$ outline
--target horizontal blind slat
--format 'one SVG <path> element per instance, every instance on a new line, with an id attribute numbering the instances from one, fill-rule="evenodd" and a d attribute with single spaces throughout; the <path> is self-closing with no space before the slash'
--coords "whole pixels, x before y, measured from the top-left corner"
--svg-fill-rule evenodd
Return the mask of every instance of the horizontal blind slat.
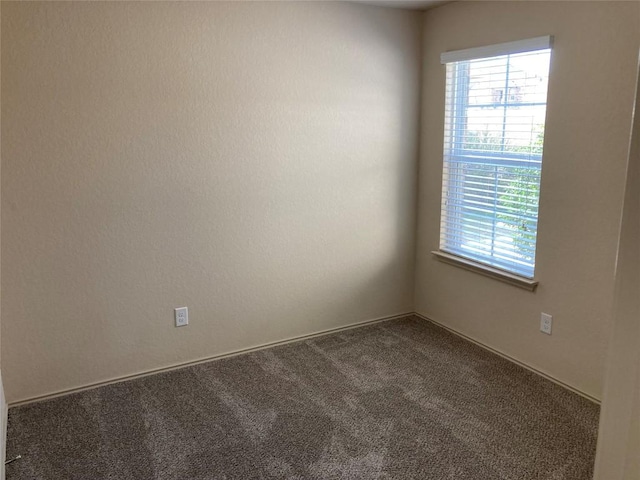
<path id="1" fill-rule="evenodd" d="M 500 227 L 506 230 L 521 229 L 525 232 L 535 232 L 537 227 L 537 222 L 534 220 L 519 219 L 515 222 L 510 219 L 502 217 L 499 222 Z M 491 219 L 484 215 L 468 211 L 464 213 L 466 223 L 488 224 Z M 463 223 L 454 215 L 450 214 L 445 209 L 441 213 L 442 218 L 441 223 L 445 224 L 450 228 L 455 228 L 458 224 Z"/>

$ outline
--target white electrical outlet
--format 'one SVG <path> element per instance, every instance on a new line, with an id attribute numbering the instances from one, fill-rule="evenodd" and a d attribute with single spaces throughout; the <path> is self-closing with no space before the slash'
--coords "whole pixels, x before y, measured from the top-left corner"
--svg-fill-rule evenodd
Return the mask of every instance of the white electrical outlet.
<path id="1" fill-rule="evenodd" d="M 175 319 L 175 326 L 178 327 L 184 326 L 188 325 L 189 322 L 188 317 L 188 308 L 186 307 L 179 307 L 181 308 L 176 308 L 174 309 Z"/>
<path id="2" fill-rule="evenodd" d="M 540 331 L 546 334 L 551 335 L 552 333 L 552 325 L 553 319 L 552 315 L 547 314 L 545 313 L 541 313 L 540 327 Z"/>

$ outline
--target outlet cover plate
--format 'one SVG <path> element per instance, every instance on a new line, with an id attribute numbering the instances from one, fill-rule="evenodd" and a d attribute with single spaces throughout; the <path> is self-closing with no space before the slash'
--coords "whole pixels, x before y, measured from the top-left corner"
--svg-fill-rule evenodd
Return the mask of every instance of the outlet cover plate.
<path id="1" fill-rule="evenodd" d="M 540 327 L 540 331 L 546 334 L 551 335 L 552 333 L 552 325 L 553 319 L 552 315 L 547 314 L 545 313 L 541 313 Z"/>
<path id="2" fill-rule="evenodd" d="M 184 326 L 188 325 L 189 322 L 188 317 L 188 308 L 186 307 L 182 307 L 178 308 L 174 309 L 175 322 L 175 326 L 178 327 Z"/>

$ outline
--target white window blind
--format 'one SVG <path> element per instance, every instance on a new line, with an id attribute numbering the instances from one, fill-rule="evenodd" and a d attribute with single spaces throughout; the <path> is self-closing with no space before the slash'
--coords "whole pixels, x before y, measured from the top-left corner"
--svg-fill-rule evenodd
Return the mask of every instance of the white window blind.
<path id="1" fill-rule="evenodd" d="M 446 101 L 440 250 L 528 278 L 534 277 L 540 182 L 547 95 L 551 37 L 542 37 L 525 41 L 442 54 L 446 68 Z"/>

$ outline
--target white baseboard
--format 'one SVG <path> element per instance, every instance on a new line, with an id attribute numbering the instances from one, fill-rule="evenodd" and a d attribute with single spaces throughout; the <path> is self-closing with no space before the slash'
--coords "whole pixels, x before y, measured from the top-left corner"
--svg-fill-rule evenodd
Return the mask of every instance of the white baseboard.
<path id="1" fill-rule="evenodd" d="M 418 313 L 413 313 L 416 317 L 429 322 L 439 327 L 444 329 L 453 334 L 509 361 L 518 365 L 536 374 L 561 386 L 562 387 L 575 393 L 600 406 L 601 401 L 587 393 L 560 380 L 551 375 L 521 361 L 476 339 L 466 335 L 456 330 L 430 318 Z"/>
<path id="2" fill-rule="evenodd" d="M 313 338 L 356 328 L 382 322 L 389 321 L 414 315 L 413 311 L 399 314 L 372 319 L 351 324 L 344 326 L 332 328 L 268 343 L 211 356 L 205 357 L 191 361 L 179 363 L 130 375 L 121 376 L 69 389 L 58 391 L 52 393 L 13 402 L 9 403 L 10 408 L 21 406 L 50 399 L 96 388 L 107 385 L 124 381 L 132 380 L 156 374 L 175 370 L 211 361 L 227 358 L 268 348 Z"/>
<path id="3" fill-rule="evenodd" d="M 373 319 L 344 326 L 323 330 L 308 334 L 246 348 L 159 368 L 124 376 L 116 377 L 106 380 L 69 389 L 63 390 L 40 396 L 25 399 L 9 404 L 8 407 L 15 407 L 46 400 L 70 394 L 88 390 L 115 383 L 141 378 L 159 373 L 171 371 L 199 364 L 261 350 L 272 347 L 309 339 L 373 324 L 410 316 L 414 316 L 440 327 L 465 340 L 475 344 L 486 350 L 539 375 L 599 405 L 600 400 L 548 374 L 509 355 L 423 315 L 416 312 L 408 312 L 400 314 Z M 1 446 L 3 459 L 4 455 L 6 432 L 7 406 L 0 384 L 1 404 L 3 442 Z M 4 462 L 0 469 L 3 473 Z M 4 480 L 3 475 L 0 480 Z"/>

